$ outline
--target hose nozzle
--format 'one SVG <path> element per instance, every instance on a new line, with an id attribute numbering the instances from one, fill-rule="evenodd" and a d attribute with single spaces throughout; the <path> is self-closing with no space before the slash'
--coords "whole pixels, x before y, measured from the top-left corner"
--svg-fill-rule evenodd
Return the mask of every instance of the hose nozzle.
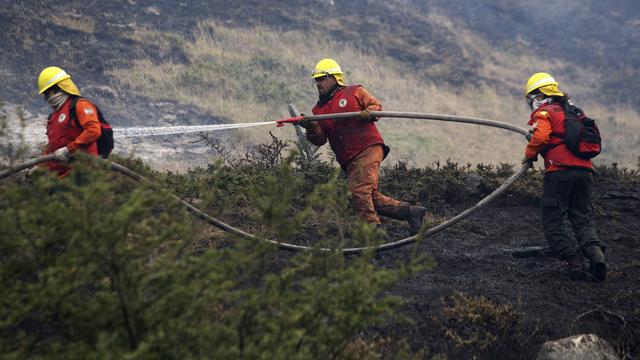
<path id="1" fill-rule="evenodd" d="M 295 124 L 302 120 L 304 118 L 303 114 L 302 116 L 298 116 L 290 118 L 280 120 L 276 120 L 276 125 L 277 127 L 281 127 L 285 125 L 287 123 Z"/>

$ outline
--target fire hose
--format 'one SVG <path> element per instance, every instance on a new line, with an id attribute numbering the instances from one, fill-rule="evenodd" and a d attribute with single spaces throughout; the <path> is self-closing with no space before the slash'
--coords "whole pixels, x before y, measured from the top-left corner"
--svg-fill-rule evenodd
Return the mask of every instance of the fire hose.
<path id="1" fill-rule="evenodd" d="M 372 246 L 345 248 L 341 249 L 321 248 L 292 244 L 264 238 L 248 233 L 214 218 L 173 194 L 169 195 L 185 206 L 187 210 L 208 223 L 224 231 L 245 239 L 269 242 L 282 250 L 299 251 L 318 250 L 323 252 L 340 251 L 344 254 L 357 254 L 372 250 L 378 252 L 394 249 L 416 242 L 418 239 L 434 235 L 468 217 L 502 194 L 516 181 L 525 175 L 531 163 L 527 162 L 498 188 L 471 207 L 453 217 L 422 233 L 398 240 Z M 501 128 L 528 136 L 528 130 L 510 124 L 493 120 L 471 117 L 411 112 L 371 111 L 372 116 L 379 117 L 402 118 L 466 123 Z M 312 121 L 321 121 L 331 119 L 343 119 L 358 116 L 360 112 L 351 112 L 347 113 L 306 116 L 298 116 L 276 121 L 277 126 L 282 126 L 287 123 L 294 124 L 306 117 Z M 52 154 L 33 159 L 0 172 L 0 180 L 21 171 L 32 167 L 41 163 L 55 160 L 55 155 Z M 110 168 L 138 182 L 150 182 L 149 180 L 122 165 L 109 161 Z"/>

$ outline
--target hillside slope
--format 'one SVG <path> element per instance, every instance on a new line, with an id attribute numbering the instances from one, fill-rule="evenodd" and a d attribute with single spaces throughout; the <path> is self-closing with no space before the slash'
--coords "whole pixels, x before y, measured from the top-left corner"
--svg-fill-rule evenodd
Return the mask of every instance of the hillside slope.
<path id="1" fill-rule="evenodd" d="M 553 11 L 538 11 L 531 5 L 505 0 L 486 5 L 456 1 L 357 1 L 342 3 L 327 1 L 288 1 L 208 2 L 76 1 L 8 3 L 0 9 L 0 19 L 6 31 L 0 48 L 5 55 L 0 61 L 0 71 L 7 84 L 0 91 L 0 99 L 23 106 L 37 117 L 46 114 L 47 108 L 34 91 L 35 77 L 43 67 L 56 64 L 71 72 L 85 95 L 97 101 L 117 126 L 246 122 L 286 117 L 286 104 L 292 102 L 306 112 L 315 102 L 315 91 L 308 76 L 313 64 L 322 57 L 331 56 L 341 61 L 349 82 L 361 83 L 379 97 L 387 109 L 487 117 L 524 126 L 528 113 L 521 96 L 522 85 L 531 73 L 542 70 L 553 72 L 567 91 L 595 117 L 601 119 L 606 149 L 600 161 L 635 165 L 640 142 L 637 118 L 639 88 L 633 79 L 637 77 L 640 6 L 628 0 L 611 3 L 569 1 L 553 5 Z M 478 130 L 449 126 L 397 122 L 381 125 L 385 137 L 394 149 L 390 161 L 404 158 L 419 166 L 450 157 L 457 161 L 481 162 L 518 161 L 523 139 L 501 136 L 499 132 Z M 230 136 L 242 150 L 267 137 L 266 130 L 252 130 Z M 162 138 L 143 141 L 151 153 L 165 144 L 179 141 L 183 146 L 191 140 Z M 146 152 L 141 146 L 123 142 L 125 152 Z M 478 135 L 488 142 L 477 142 Z M 474 142 L 473 148 L 461 145 Z"/>

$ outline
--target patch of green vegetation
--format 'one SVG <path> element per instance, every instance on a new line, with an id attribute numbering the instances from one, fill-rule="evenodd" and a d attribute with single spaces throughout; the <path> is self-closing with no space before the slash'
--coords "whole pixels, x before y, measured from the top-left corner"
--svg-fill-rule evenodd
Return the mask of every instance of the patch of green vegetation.
<path id="1" fill-rule="evenodd" d="M 429 206 L 437 206 L 452 202 L 457 202 L 464 199 L 463 185 L 463 178 L 468 168 L 453 162 L 447 161 L 444 165 L 436 162 L 435 167 L 413 168 L 408 167 L 407 163 L 402 161 L 389 168 L 384 168 L 383 175 L 381 179 L 381 188 L 384 193 L 393 194 L 399 198 L 414 203 L 429 204 Z"/>
<path id="2" fill-rule="evenodd" d="M 385 142 L 396 146 L 411 149 L 416 152 L 425 153 L 430 153 L 446 151 L 451 146 L 444 140 L 436 136 L 432 136 L 413 133 L 408 134 L 405 132 L 400 132 L 386 131 L 384 134 Z"/>
<path id="3" fill-rule="evenodd" d="M 392 317 L 403 300 L 384 294 L 393 284 L 428 266 L 420 259 L 389 269 L 377 269 L 369 260 L 372 254 L 347 259 L 339 252 L 306 252 L 291 256 L 285 264 L 273 263 L 277 249 L 263 242 L 238 239 L 225 235 L 203 249 L 195 240 L 202 226 L 163 190 L 153 185 L 139 184 L 109 173 L 105 166 L 80 158 L 72 175 L 61 180 L 46 174 L 29 183 L 8 183 L 0 187 L 0 252 L 0 279 L 3 291 L 0 319 L 0 351 L 13 358 L 86 358 L 90 357 L 177 358 L 215 358 L 264 357 L 283 358 L 338 357 L 349 358 L 354 351 L 375 355 L 375 349 L 358 341 L 361 330 Z M 231 216 L 238 216 L 235 201 L 248 201 L 249 217 L 264 234 L 277 234 L 279 240 L 291 242 L 312 210 L 327 218 L 343 218 L 348 210 L 346 189 L 335 176 L 315 188 L 307 205 L 294 212 L 300 189 L 306 186 L 293 167 L 294 155 L 266 169 L 267 160 L 249 161 L 236 171 L 222 164 L 183 176 L 157 173 L 135 160 L 121 161 L 152 178 L 178 190 L 191 183 L 185 192 L 200 196 L 206 191 L 213 191 L 210 204 L 228 209 Z M 356 228 L 351 235 L 368 243 L 379 241 L 378 234 L 365 225 Z M 345 238 L 330 230 L 320 232 L 327 236 L 316 244 L 338 248 Z M 247 200 L 225 196 L 243 187 Z"/>
<path id="4" fill-rule="evenodd" d="M 594 167 L 596 168 L 598 180 L 614 183 L 621 183 L 640 184 L 640 157 L 638 157 L 638 164 L 636 169 L 630 169 L 622 167 L 618 163 L 614 163 L 607 165 L 606 164 Z"/>

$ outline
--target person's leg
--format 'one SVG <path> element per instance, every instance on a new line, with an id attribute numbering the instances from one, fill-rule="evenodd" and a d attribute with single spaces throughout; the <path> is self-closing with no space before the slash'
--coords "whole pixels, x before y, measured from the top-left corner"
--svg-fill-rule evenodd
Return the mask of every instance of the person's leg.
<path id="1" fill-rule="evenodd" d="M 569 201 L 568 212 L 568 217 L 574 229 L 577 241 L 580 249 L 585 249 L 591 246 L 597 246 L 604 250 L 604 243 L 598 239 L 592 219 L 592 192 L 593 176 L 588 170 L 573 170 L 575 178 L 574 188 Z"/>
<path id="2" fill-rule="evenodd" d="M 361 153 L 363 165 L 363 170 L 366 174 L 366 178 L 371 180 L 372 187 L 371 194 L 373 205 L 376 212 L 380 215 L 400 220 L 405 220 L 410 204 L 406 202 L 400 201 L 385 195 L 378 191 L 379 181 L 379 168 L 384 156 L 383 149 L 379 144 L 368 148 Z"/>
<path id="3" fill-rule="evenodd" d="M 577 169 L 572 171 L 575 177 L 574 188 L 569 204 L 568 211 L 568 217 L 573 227 L 579 248 L 590 261 L 590 270 L 595 279 L 601 281 L 606 278 L 607 268 L 604 255 L 605 245 L 597 236 L 594 225 L 592 221 L 592 194 L 593 174 L 586 170 Z"/>
<path id="4" fill-rule="evenodd" d="M 543 188 L 543 193 L 541 201 L 543 230 L 547 241 L 553 251 L 559 259 L 567 262 L 569 274 L 571 278 L 576 280 L 584 278 L 584 266 L 577 247 L 569 235 L 564 220 L 568 210 L 568 203 L 571 195 L 573 184 L 572 180 L 565 171 L 558 171 L 545 174 Z"/>
<path id="5" fill-rule="evenodd" d="M 358 216 L 365 221 L 370 223 L 381 224 L 378 215 L 380 215 L 400 220 L 405 220 L 409 222 L 412 234 L 417 233 L 422 224 L 426 209 L 420 206 L 411 206 L 409 203 L 397 200 L 383 194 L 378 191 L 379 179 L 379 171 L 380 165 L 384 157 L 384 152 L 383 147 L 379 145 L 375 145 L 366 149 L 357 156 L 350 164 L 347 172 L 349 179 L 349 188 L 352 194 Z"/>
<path id="6" fill-rule="evenodd" d="M 406 220 L 409 212 L 410 206 L 408 202 L 399 201 L 395 199 L 385 195 L 374 189 L 372 194 L 374 206 L 379 215 L 392 218 L 398 220 Z"/>
<path id="7" fill-rule="evenodd" d="M 421 206 L 412 206 L 407 202 L 397 200 L 378 191 L 379 181 L 379 171 L 380 165 L 384 157 L 384 151 L 382 146 L 375 146 L 367 149 L 371 160 L 367 170 L 371 178 L 374 179 L 374 186 L 372 190 L 372 198 L 374 207 L 377 214 L 399 220 L 404 220 L 408 222 L 410 226 L 410 233 L 414 236 L 420 229 L 427 213 L 425 208 Z"/>
<path id="8" fill-rule="evenodd" d="M 382 148 L 379 146 L 373 146 L 366 149 L 353 159 L 347 168 L 347 175 L 349 179 L 349 189 L 352 195 L 353 203 L 359 218 L 368 223 L 381 224 L 375 208 L 372 196 L 374 189 L 377 189 L 378 179 L 378 171 L 380 163 L 382 159 Z"/>
<path id="9" fill-rule="evenodd" d="M 562 261 L 574 257 L 578 254 L 578 250 L 568 233 L 564 218 L 567 213 L 568 201 L 569 196 L 572 190 L 572 183 L 571 179 L 567 178 L 563 171 L 549 173 L 544 176 L 543 191 L 541 202 L 543 230 L 546 238 L 551 248 L 558 256 Z"/>

